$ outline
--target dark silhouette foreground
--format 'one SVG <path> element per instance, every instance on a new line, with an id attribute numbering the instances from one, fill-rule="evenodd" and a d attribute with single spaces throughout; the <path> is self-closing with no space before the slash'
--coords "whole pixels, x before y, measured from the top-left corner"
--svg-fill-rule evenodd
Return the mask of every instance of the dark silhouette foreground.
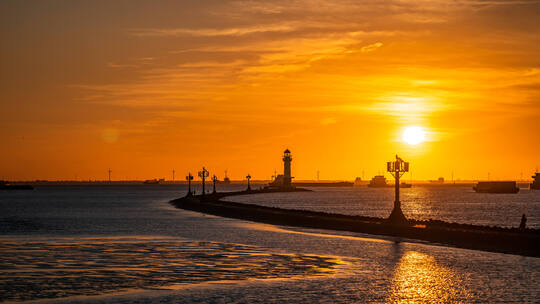
<path id="1" fill-rule="evenodd" d="M 410 220 L 399 224 L 382 218 L 358 216 L 351 216 L 321 212 L 285 209 L 232 202 L 227 202 L 220 199 L 228 196 L 263 193 L 310 191 L 305 189 L 297 188 L 290 188 L 286 189 L 268 189 L 221 193 L 206 195 L 188 196 L 171 201 L 170 203 L 178 208 L 226 217 L 259 222 L 270 224 L 347 231 L 420 240 L 463 248 L 522 255 L 527 256 L 540 257 L 540 230 L 536 229 L 503 228 L 451 223 L 433 220 L 426 221 Z"/>

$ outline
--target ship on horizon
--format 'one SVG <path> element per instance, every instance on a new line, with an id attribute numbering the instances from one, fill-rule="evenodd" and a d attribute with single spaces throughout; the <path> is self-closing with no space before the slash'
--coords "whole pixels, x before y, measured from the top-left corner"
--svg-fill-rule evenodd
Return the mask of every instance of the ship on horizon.
<path id="1" fill-rule="evenodd" d="M 400 184 L 400 188 L 411 188 L 412 186 L 412 184 L 410 183 L 403 182 L 401 183 Z"/>
<path id="2" fill-rule="evenodd" d="M 385 178 L 384 175 L 377 175 L 372 178 L 367 186 L 370 187 L 376 188 L 393 187 L 393 185 L 387 183 Z"/>
<path id="3" fill-rule="evenodd" d="M 481 181 L 476 184 L 478 185 L 473 186 L 473 190 L 479 193 L 519 193 L 519 188 L 517 185 L 516 181 Z"/>
<path id="4" fill-rule="evenodd" d="M 377 175 L 372 178 L 367 186 L 369 187 L 376 188 L 387 188 L 394 187 L 394 184 L 388 184 L 386 178 L 382 175 Z M 400 184 L 400 188 L 411 188 L 413 184 L 403 182 L 401 183 Z"/>
<path id="5" fill-rule="evenodd" d="M 165 179 L 159 179 L 159 180 L 154 178 L 154 179 L 145 180 L 143 183 L 144 184 L 159 184 L 165 181 Z"/>

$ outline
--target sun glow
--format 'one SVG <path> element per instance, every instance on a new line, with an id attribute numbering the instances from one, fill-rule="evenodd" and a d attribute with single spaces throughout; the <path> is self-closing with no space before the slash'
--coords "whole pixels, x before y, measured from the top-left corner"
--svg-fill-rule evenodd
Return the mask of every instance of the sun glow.
<path id="1" fill-rule="evenodd" d="M 403 141 L 411 145 L 415 145 L 425 141 L 425 132 L 421 127 L 415 126 L 410 126 L 412 127 L 407 127 L 403 133 L 402 138 Z"/>

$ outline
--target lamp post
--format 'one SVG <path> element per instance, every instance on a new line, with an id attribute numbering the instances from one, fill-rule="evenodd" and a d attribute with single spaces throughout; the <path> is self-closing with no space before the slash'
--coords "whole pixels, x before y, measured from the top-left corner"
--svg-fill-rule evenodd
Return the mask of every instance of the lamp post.
<path id="1" fill-rule="evenodd" d="M 409 163 L 404 161 L 396 154 L 396 161 L 391 162 L 387 162 L 387 171 L 391 173 L 391 174 L 395 179 L 395 196 L 394 207 L 388 219 L 390 222 L 398 224 L 404 224 L 408 222 L 404 215 L 401 209 L 401 203 L 399 197 L 400 177 L 404 174 L 409 171 Z"/>
<path id="2" fill-rule="evenodd" d="M 212 179 L 213 183 L 213 194 L 217 193 L 216 192 L 216 184 L 218 180 L 218 179 L 216 175 L 213 175 Z"/>
<path id="3" fill-rule="evenodd" d="M 201 172 L 200 170 L 198 173 L 198 175 L 202 180 L 202 194 L 204 197 L 205 193 L 205 180 L 209 175 L 209 171 L 203 167 Z"/>
<path id="4" fill-rule="evenodd" d="M 188 173 L 188 176 L 186 176 L 186 180 L 188 181 L 188 191 L 187 196 L 191 196 L 192 195 L 191 188 L 191 181 L 192 181 L 194 177 L 190 174 L 192 173 Z"/>
<path id="5" fill-rule="evenodd" d="M 251 191 L 250 183 L 251 175 L 249 174 L 246 176 L 247 180 L 247 191 Z"/>

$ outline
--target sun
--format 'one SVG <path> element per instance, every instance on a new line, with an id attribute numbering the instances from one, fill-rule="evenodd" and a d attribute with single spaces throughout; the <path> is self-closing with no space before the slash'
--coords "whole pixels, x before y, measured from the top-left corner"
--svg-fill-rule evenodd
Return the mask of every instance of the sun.
<path id="1" fill-rule="evenodd" d="M 425 141 L 425 132 L 422 127 L 414 126 L 409 126 L 411 127 L 407 127 L 403 133 L 402 138 L 403 141 L 411 145 L 416 145 L 424 141 Z"/>

